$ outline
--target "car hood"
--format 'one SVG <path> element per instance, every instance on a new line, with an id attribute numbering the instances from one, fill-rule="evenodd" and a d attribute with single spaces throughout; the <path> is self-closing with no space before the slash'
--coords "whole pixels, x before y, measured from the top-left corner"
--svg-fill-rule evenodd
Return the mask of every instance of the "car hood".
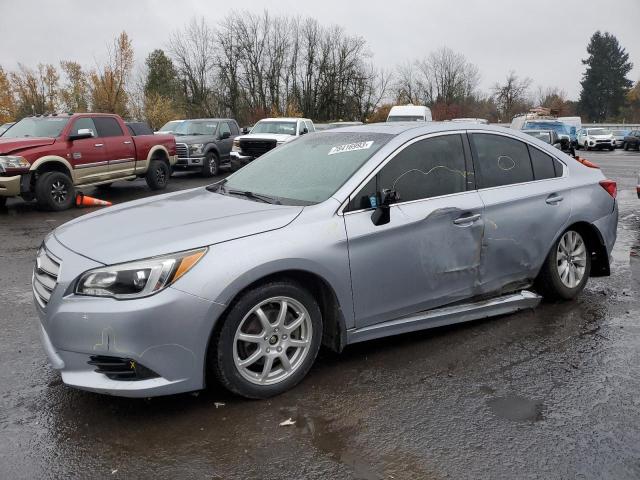
<path id="1" fill-rule="evenodd" d="M 296 218 L 304 208 L 299 206 L 283 206 L 257 202 L 210 192 L 203 187 L 139 200 L 108 208 L 79 218 L 65 224 L 55 230 L 54 234 L 58 241 L 71 250 L 93 260 L 106 264 L 113 264 L 211 245 L 284 227 Z"/>
<path id="2" fill-rule="evenodd" d="M 182 135 L 184 136 L 174 134 L 175 139 L 177 144 L 178 143 L 193 144 L 210 142 L 212 140 L 212 136 L 208 135 Z"/>
<path id="3" fill-rule="evenodd" d="M 287 142 L 296 138 L 294 135 L 284 134 L 277 134 L 259 133 L 254 134 L 250 134 L 244 135 L 237 138 L 244 139 L 264 139 L 275 140 L 281 143 Z"/>
<path id="4" fill-rule="evenodd" d="M 4 138 L 0 137 L 0 154 L 7 154 L 16 152 L 24 149 L 49 145 L 53 144 L 56 140 L 53 138 L 28 137 L 20 138 Z"/>

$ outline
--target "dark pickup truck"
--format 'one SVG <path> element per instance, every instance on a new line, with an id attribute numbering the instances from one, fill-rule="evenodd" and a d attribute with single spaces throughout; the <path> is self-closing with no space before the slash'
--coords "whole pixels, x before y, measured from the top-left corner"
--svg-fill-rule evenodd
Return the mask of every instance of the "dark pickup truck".
<path id="1" fill-rule="evenodd" d="M 152 190 L 160 190 L 165 188 L 176 160 L 175 138 L 171 135 L 135 135 L 118 115 L 82 113 L 84 114 L 38 116 L 25 118 L 16 123 L 0 137 L 0 206 L 4 205 L 8 197 L 21 196 L 28 201 L 36 199 L 39 205 L 50 210 L 63 210 L 74 204 L 76 187 L 106 185 L 118 180 L 133 180 L 142 176 Z"/>
<path id="2" fill-rule="evenodd" d="M 218 174 L 221 166 L 230 166 L 230 155 L 234 140 L 240 133 L 237 122 L 232 119 L 218 118 L 196 119 L 179 121 L 172 131 L 176 138 L 176 144 L 178 159 L 174 169 L 196 170 L 206 177 L 211 177 Z"/>

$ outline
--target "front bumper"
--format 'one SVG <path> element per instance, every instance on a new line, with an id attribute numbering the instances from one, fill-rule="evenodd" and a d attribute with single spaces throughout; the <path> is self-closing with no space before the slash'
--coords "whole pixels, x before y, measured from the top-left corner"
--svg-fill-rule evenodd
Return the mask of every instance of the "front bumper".
<path id="1" fill-rule="evenodd" d="M 202 167 L 204 163 L 204 157 L 178 157 L 175 167 L 185 167 L 187 168 L 192 167 Z"/>
<path id="2" fill-rule="evenodd" d="M 241 152 L 233 151 L 229 154 L 231 155 L 231 159 L 245 164 L 255 159 L 255 157 L 244 155 Z"/>
<path id="3" fill-rule="evenodd" d="M 6 177 L 0 176 L 0 196 L 7 197 L 11 197 L 20 195 L 21 191 L 21 175 L 15 175 L 17 176 Z"/>
<path id="4" fill-rule="evenodd" d="M 616 143 L 614 139 L 610 141 L 587 141 L 586 144 L 590 148 L 596 148 L 594 149 L 603 148 L 615 148 Z"/>
<path id="5" fill-rule="evenodd" d="M 120 396 L 143 397 L 173 394 L 201 389 L 206 384 L 204 375 L 208 338 L 216 321 L 222 313 L 224 306 L 170 287 L 155 295 L 137 300 L 118 301 L 114 299 L 79 296 L 71 293 L 76 279 L 82 272 L 100 265 L 71 252 L 50 236 L 45 247 L 61 261 L 59 278 L 48 303 L 44 308 L 36 301 L 35 305 L 41 322 L 40 330 L 43 345 L 52 367 L 60 371 L 64 383 L 80 389 Z M 158 374 L 157 377 L 138 380 L 114 380 L 96 371 L 96 366 L 88 364 L 92 356 L 106 356 L 130 359 Z"/>

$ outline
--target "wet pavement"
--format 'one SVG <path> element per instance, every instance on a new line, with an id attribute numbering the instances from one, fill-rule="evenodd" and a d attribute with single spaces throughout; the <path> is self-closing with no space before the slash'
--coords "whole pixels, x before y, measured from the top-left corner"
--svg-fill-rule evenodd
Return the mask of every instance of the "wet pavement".
<path id="1" fill-rule="evenodd" d="M 534 311 L 354 345 L 338 355 L 323 350 L 307 378 L 294 390 L 268 401 L 248 401 L 230 396 L 215 386 L 204 392 L 149 400 L 120 399 L 73 390 L 63 385 L 57 373 L 49 368 L 40 346 L 29 281 L 35 252 L 44 235 L 61 223 L 91 210 L 43 213 L 30 204 L 11 200 L 0 218 L 0 478 L 205 478 L 210 479 L 281 478 L 381 479 L 498 478 L 640 478 L 640 202 L 635 193 L 635 174 L 640 168 L 640 154 L 617 151 L 582 154 L 600 164 L 605 174 L 619 182 L 620 223 L 611 278 L 593 279 L 575 302 L 544 303 Z M 148 195 L 144 182 L 120 183 L 99 197 L 119 202 Z M 188 174 L 181 174 L 171 182 L 170 190 L 196 187 L 210 182 Z M 296 424 L 278 426 L 290 417 Z"/>

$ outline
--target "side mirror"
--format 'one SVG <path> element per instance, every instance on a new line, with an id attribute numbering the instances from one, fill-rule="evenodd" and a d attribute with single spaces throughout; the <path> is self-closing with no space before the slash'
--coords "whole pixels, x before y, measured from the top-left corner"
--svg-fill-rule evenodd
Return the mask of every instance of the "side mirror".
<path id="1" fill-rule="evenodd" d="M 92 130 L 90 129 L 78 129 L 77 133 L 69 135 L 68 140 L 71 141 L 84 139 L 93 138 L 94 134 Z"/>
<path id="2" fill-rule="evenodd" d="M 380 195 L 380 203 L 374 211 L 371 216 L 372 223 L 377 226 L 386 224 L 390 222 L 390 205 L 398 200 L 398 196 L 396 190 L 384 189 Z"/>
<path id="3" fill-rule="evenodd" d="M 243 127 L 241 131 L 242 134 L 244 135 L 248 134 L 250 130 L 248 129 L 250 128 L 244 127 Z"/>
<path id="4" fill-rule="evenodd" d="M 231 135 L 229 131 L 226 131 L 222 133 L 220 138 L 224 140 L 225 139 L 229 138 Z"/>
<path id="5" fill-rule="evenodd" d="M 305 127 L 301 130 L 301 134 L 300 132 L 301 136 L 302 134 L 306 134 L 308 133 L 308 129 Z"/>

